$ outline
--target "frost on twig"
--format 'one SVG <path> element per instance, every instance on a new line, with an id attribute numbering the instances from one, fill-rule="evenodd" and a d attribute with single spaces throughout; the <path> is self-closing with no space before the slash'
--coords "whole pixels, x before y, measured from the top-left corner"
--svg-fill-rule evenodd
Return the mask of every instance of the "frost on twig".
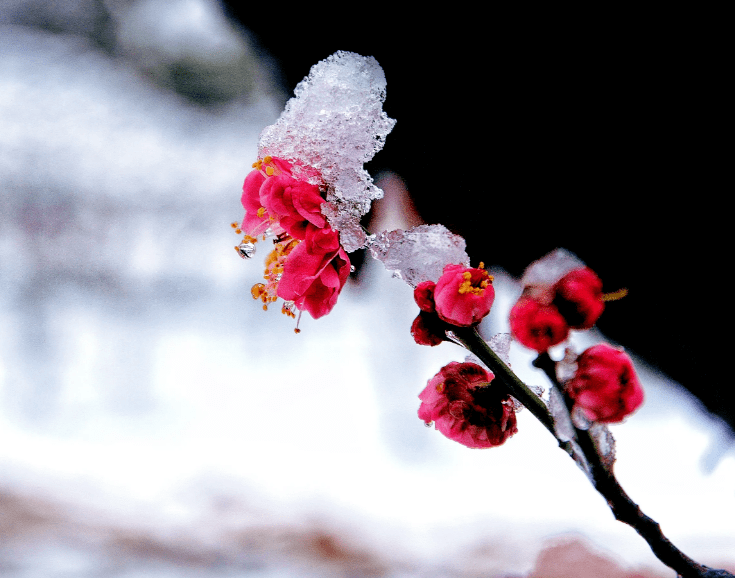
<path id="1" fill-rule="evenodd" d="M 495 335 L 489 340 L 487 341 L 488 345 L 506 365 L 510 366 L 510 359 L 509 355 L 511 342 L 511 333 L 500 333 Z"/>
<path id="2" fill-rule="evenodd" d="M 359 224 L 360 217 L 369 211 L 372 200 L 380 198 L 384 195 L 363 167 L 384 145 L 386 137 L 396 123 L 381 109 L 385 99 L 386 81 L 383 70 L 374 57 L 364 57 L 354 53 L 339 51 L 313 66 L 309 74 L 295 89 L 295 97 L 289 100 L 278 121 L 262 130 L 259 141 L 259 158 L 269 155 L 285 159 L 292 163 L 294 176 L 327 188 L 327 196 L 323 211 L 331 226 L 341 234 L 340 240 L 347 252 L 363 247 L 367 239 Z"/>
<path id="3" fill-rule="evenodd" d="M 562 394 L 557 387 L 552 386 L 549 393 L 549 410 L 553 418 L 555 434 L 560 443 L 566 450 L 582 470 L 594 484 L 594 478 L 588 461 L 576 438 L 576 432 Z"/>
<path id="4" fill-rule="evenodd" d="M 596 422 L 589 428 L 589 432 L 601 461 L 607 470 L 610 471 L 616 459 L 615 444 L 615 440 L 612 434 L 606 425 L 601 423 Z"/>
<path id="5" fill-rule="evenodd" d="M 387 269 L 394 271 L 394 276 L 400 278 L 413 287 L 427 280 L 436 282 L 440 277 L 446 264 L 461 264 L 469 267 L 469 257 L 465 251 L 466 245 L 465 240 L 460 236 L 452 233 L 442 225 L 421 225 L 405 231 L 401 230 L 385 231 L 377 235 L 369 241 L 368 246 L 373 257 L 383 263 Z"/>

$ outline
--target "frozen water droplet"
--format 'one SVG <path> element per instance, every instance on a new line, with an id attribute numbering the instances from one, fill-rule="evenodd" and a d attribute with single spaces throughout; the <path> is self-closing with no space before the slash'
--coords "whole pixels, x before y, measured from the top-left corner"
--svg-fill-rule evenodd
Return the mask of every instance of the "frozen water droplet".
<path id="1" fill-rule="evenodd" d="M 355 272 L 356 268 L 354 265 L 351 265 L 350 268 L 350 272 L 353 273 Z"/>
<path id="2" fill-rule="evenodd" d="M 256 251 L 256 248 L 254 243 L 247 242 L 243 242 L 237 247 L 238 253 L 243 259 L 247 259 L 252 258 Z"/>

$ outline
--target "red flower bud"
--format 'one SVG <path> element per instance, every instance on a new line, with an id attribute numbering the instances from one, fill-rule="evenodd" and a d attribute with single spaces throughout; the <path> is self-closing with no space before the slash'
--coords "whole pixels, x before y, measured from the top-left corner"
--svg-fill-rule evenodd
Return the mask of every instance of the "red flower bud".
<path id="1" fill-rule="evenodd" d="M 623 351 L 606 344 L 601 344 L 592 347 L 583 352 L 577 360 L 578 368 L 575 375 L 566 385 L 568 394 L 591 420 L 607 423 L 619 422 L 634 411 L 643 403 L 644 393 L 636 374 L 630 357 Z"/>
<path id="2" fill-rule="evenodd" d="M 434 292 L 436 285 L 433 281 L 424 281 L 417 286 L 414 290 L 414 298 L 421 311 L 431 313 L 435 311 Z"/>
<path id="3" fill-rule="evenodd" d="M 435 346 L 440 344 L 446 339 L 443 324 L 435 314 L 428 313 L 421 311 L 412 324 L 411 329 L 411 333 L 416 343 L 420 345 Z"/>
<path id="4" fill-rule="evenodd" d="M 557 282 L 554 288 L 556 293 L 553 302 L 571 329 L 589 329 L 594 325 L 604 310 L 605 305 L 602 292 L 602 282 L 599 278 L 590 268 L 585 267 L 570 271 Z"/>
<path id="5" fill-rule="evenodd" d="M 538 352 L 543 352 L 562 342 L 568 337 L 569 327 L 564 318 L 554 305 L 544 305 L 531 297 L 521 297 L 511 310 L 510 317 L 510 326 L 513 337 L 523 345 Z"/>

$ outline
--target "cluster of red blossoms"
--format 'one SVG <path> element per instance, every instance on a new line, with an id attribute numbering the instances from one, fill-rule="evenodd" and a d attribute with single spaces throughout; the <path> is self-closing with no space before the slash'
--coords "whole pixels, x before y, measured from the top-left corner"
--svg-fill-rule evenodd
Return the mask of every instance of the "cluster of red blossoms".
<path id="1" fill-rule="evenodd" d="M 416 342 L 421 345 L 436 346 L 445 339 L 445 329 L 443 323 L 460 327 L 467 327 L 478 324 L 489 312 L 494 301 L 495 293 L 492 283 L 493 279 L 484 268 L 484 264 L 480 263 L 479 268 L 470 268 L 454 264 L 447 265 L 437 283 L 426 281 L 419 284 L 414 291 L 414 298 L 421 311 L 411 326 L 411 332 Z"/>
<path id="2" fill-rule="evenodd" d="M 419 417 L 429 426 L 433 421 L 436 428 L 447 437 L 471 448 L 497 447 L 517 431 L 514 405 L 509 395 L 491 384 L 495 375 L 476 364 L 451 362 L 432 378 L 419 396 L 422 402 L 418 412 Z M 477 324 L 490 312 L 495 296 L 492 279 L 481 262 L 477 269 L 454 264 L 446 265 L 438 282 L 426 281 L 418 285 L 414 291 L 414 298 L 421 311 L 411 326 L 411 332 L 417 344 L 434 346 L 446 339 L 446 330 L 454 327 L 469 327 Z"/>
<path id="3" fill-rule="evenodd" d="M 510 317 L 510 327 L 514 338 L 525 346 L 539 352 L 543 352 L 567 339 L 570 329 L 588 329 L 594 326 L 604 309 L 605 305 L 601 279 L 590 269 L 585 267 L 571 270 L 551 286 L 529 286 L 511 310 Z"/>
<path id="4" fill-rule="evenodd" d="M 433 377 L 419 396 L 422 401 L 417 415 L 428 425 L 432 424 L 447 437 L 471 448 L 498 447 L 517 431 L 514 402 L 502 388 L 492 387 L 493 374 L 475 363 L 452 362 Z M 570 329 L 587 329 L 593 326 L 603 311 L 605 299 L 599 277 L 589 268 L 581 267 L 568 272 L 551 285 L 528 287 L 511 311 L 510 322 L 513 336 L 524 345 L 539 352 L 543 352 L 566 339 Z M 481 263 L 478 269 L 451 264 L 446 266 L 438 282 L 425 281 L 414 289 L 414 298 L 420 310 L 411 327 L 411 332 L 417 344 L 434 346 L 446 339 L 446 331 L 453 327 L 470 327 L 478 324 L 489 312 L 494 300 L 493 279 Z M 620 422 L 643 403 L 643 392 L 630 359 L 622 350 L 603 344 L 589 348 L 578 357 L 576 374 L 563 385 L 567 393 L 588 419 L 604 423 Z"/>
<path id="5" fill-rule="evenodd" d="M 592 328 L 603 312 L 606 300 L 614 299 L 624 295 L 625 291 L 607 295 L 602 293 L 602 282 L 594 272 L 586 266 L 570 270 L 552 285 L 532 285 L 526 288 L 510 312 L 510 326 L 514 338 L 527 347 L 541 353 L 567 339 L 570 329 L 582 330 Z M 602 344 L 587 349 L 577 358 L 577 370 L 575 376 L 565 384 L 565 391 L 589 419 L 605 423 L 620 422 L 642 404 L 644 395 L 629 356 L 622 351 L 606 344 Z"/>
<path id="6" fill-rule="evenodd" d="M 263 240 L 269 235 L 274 235 L 274 248 L 266 258 L 265 283 L 258 283 L 252 289 L 253 297 L 262 301 L 264 309 L 280 297 L 285 301 L 282 312 L 294 317 L 293 309 L 308 311 L 314 319 L 326 315 L 333 308 L 350 272 L 349 257 L 340 244 L 338 232 L 331 228 L 321 210 L 324 199 L 318 186 L 292 176 L 292 164 L 282 159 L 267 156 L 256 162 L 245 180 L 241 200 L 246 213 L 238 232 L 245 233 L 240 247 L 256 243 L 259 237 Z M 242 248 L 236 247 L 242 254 Z"/>

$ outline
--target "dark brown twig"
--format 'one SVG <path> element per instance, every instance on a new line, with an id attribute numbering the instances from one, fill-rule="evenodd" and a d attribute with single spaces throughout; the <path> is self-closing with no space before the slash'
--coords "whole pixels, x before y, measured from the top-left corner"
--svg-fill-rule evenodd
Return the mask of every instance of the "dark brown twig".
<path id="1" fill-rule="evenodd" d="M 614 476 L 612 463 L 606 466 L 589 431 L 574 427 L 578 450 L 568 441 L 560 438 L 556 430 L 554 419 L 546 405 L 530 390 L 490 348 L 475 328 L 453 328 L 452 332 L 457 341 L 474 354 L 493 372 L 500 385 L 529 409 L 555 437 L 563 449 L 573 457 L 580 448 L 589 467 L 589 474 L 595 488 L 606 500 L 616 519 L 631 526 L 646 540 L 655 555 L 665 564 L 673 569 L 683 578 L 735 578 L 733 574 L 723 570 L 715 570 L 694 561 L 679 550 L 664 536 L 658 523 L 644 514 L 635 502 L 627 495 Z M 535 360 L 534 365 L 544 371 L 554 387 L 563 393 L 563 389 L 556 378 L 556 363 L 544 352 Z M 568 411 L 572 408 L 571 400 L 564 395 Z"/>

